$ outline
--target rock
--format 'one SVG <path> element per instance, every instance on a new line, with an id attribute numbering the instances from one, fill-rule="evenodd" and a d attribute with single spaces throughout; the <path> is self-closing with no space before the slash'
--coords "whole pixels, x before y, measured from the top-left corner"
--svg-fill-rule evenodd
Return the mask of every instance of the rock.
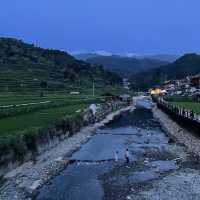
<path id="1" fill-rule="evenodd" d="M 132 199 L 131 196 L 127 196 L 126 198 L 127 200 L 131 200 Z"/>
<path id="2" fill-rule="evenodd" d="M 39 180 L 35 181 L 30 187 L 27 187 L 27 191 L 30 195 L 31 194 L 35 191 L 37 190 L 35 189 L 37 189 L 41 186 L 42 182 L 41 180 Z"/>
<path id="3" fill-rule="evenodd" d="M 131 191 L 134 192 L 135 191 L 134 188 L 131 188 Z"/>

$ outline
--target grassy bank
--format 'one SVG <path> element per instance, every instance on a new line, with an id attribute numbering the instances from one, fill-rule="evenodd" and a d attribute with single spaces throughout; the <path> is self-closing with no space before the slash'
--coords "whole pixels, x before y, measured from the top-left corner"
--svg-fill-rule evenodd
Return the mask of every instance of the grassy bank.
<path id="1" fill-rule="evenodd" d="M 197 113 L 200 113 L 200 103 L 192 102 L 173 102 L 174 105 L 184 108 L 192 110 Z"/>

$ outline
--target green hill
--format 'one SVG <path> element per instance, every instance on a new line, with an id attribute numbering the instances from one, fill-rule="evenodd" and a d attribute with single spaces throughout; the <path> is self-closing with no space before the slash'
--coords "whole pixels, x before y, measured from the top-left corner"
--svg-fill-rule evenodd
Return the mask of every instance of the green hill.
<path id="1" fill-rule="evenodd" d="M 129 77 L 131 73 L 132 74 L 133 74 L 149 70 L 150 69 L 156 68 L 162 65 L 165 65 L 169 63 L 167 62 L 154 59 L 147 59 L 149 58 L 139 59 L 126 57 L 116 56 L 95 56 L 97 57 L 92 57 L 88 59 L 87 58 L 87 62 L 94 64 L 96 64 L 103 65 L 105 69 L 107 69 L 113 72 L 117 73 L 123 77 Z"/>
<path id="2" fill-rule="evenodd" d="M 23 41 L 10 38 L 0 38 L 0 91 L 9 90 L 19 90 L 23 89 L 36 90 L 41 88 L 56 89 L 65 89 L 75 85 L 76 86 L 86 87 L 91 84 L 93 80 L 100 85 L 107 85 L 117 84 L 121 82 L 121 78 L 117 75 L 106 70 L 101 67 L 87 63 L 87 62 L 77 60 L 73 57 L 67 53 L 62 51 L 56 50 L 45 49 L 37 47 L 31 44 L 24 43 Z"/>
<path id="3" fill-rule="evenodd" d="M 180 79 L 193 75 L 200 73 L 200 55 L 194 54 L 186 54 L 174 62 L 174 63 L 163 66 L 156 69 L 149 70 L 145 72 L 141 73 L 137 73 L 136 75 L 132 75 L 131 78 L 132 87 L 135 88 L 146 89 L 162 83 L 163 81 L 171 79 Z"/>

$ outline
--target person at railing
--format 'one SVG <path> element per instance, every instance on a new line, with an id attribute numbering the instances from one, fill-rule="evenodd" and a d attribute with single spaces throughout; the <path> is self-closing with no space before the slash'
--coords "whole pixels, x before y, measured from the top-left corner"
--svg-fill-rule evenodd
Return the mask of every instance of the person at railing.
<path id="1" fill-rule="evenodd" d="M 183 113 L 182 111 L 184 117 L 186 114 L 184 107 L 183 109 Z"/>
<path id="2" fill-rule="evenodd" d="M 190 118 L 190 110 L 188 110 L 188 118 Z"/>
<path id="3" fill-rule="evenodd" d="M 183 108 L 181 108 L 181 116 L 183 116 Z"/>
<path id="4" fill-rule="evenodd" d="M 194 120 L 197 121 L 197 116 L 195 112 L 194 113 Z"/>
<path id="5" fill-rule="evenodd" d="M 188 110 L 188 116 L 191 120 L 191 110 Z"/>
<path id="6" fill-rule="evenodd" d="M 191 117 L 193 121 L 194 119 L 194 112 L 192 110 L 190 113 L 190 117 Z"/>
<path id="7" fill-rule="evenodd" d="M 199 122 L 199 117 L 198 113 L 195 112 L 194 114 L 195 116 L 195 121 Z"/>
<path id="8" fill-rule="evenodd" d="M 182 108 L 179 108 L 179 115 L 182 115 Z"/>

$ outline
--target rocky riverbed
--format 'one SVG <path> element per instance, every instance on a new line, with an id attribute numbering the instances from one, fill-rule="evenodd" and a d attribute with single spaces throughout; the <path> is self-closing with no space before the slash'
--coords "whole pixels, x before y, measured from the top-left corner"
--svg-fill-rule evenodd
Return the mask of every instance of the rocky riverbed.
<path id="1" fill-rule="evenodd" d="M 70 157 L 70 160 L 73 161 L 64 171 L 53 179 L 46 185 L 40 189 L 36 199 L 39 200 L 77 200 L 81 199 L 88 200 L 93 199 L 114 200 L 118 199 L 127 200 L 135 199 L 140 200 L 152 200 L 173 199 L 180 200 L 200 199 L 200 175 L 199 171 L 200 167 L 198 157 L 188 150 L 187 146 L 183 145 L 168 133 L 164 131 L 160 125 L 159 121 L 154 118 L 151 110 L 143 108 L 140 103 L 140 107 L 132 113 L 125 115 L 99 130 L 95 134 L 88 143 L 84 144 L 79 150 Z M 127 147 L 131 155 L 131 161 L 129 164 L 125 163 L 124 152 Z M 119 161 L 115 162 L 113 159 L 115 150 L 119 150 Z"/>
<path id="2" fill-rule="evenodd" d="M 20 200 L 28 199 L 32 198 L 37 190 L 41 186 L 54 176 L 56 175 L 70 164 L 69 158 L 73 152 L 80 148 L 82 144 L 88 141 L 98 128 L 111 121 L 117 116 L 124 112 L 126 112 L 129 110 L 134 109 L 134 107 L 131 106 L 124 108 L 110 114 L 103 120 L 90 126 L 82 128 L 80 132 L 69 138 L 59 143 L 58 145 L 39 156 L 36 163 L 34 163 L 31 161 L 26 163 L 5 175 L 3 180 L 0 184 L 0 200 L 9 200 L 13 199 Z"/>
<path id="3" fill-rule="evenodd" d="M 161 111 L 155 107 L 151 110 L 147 101 L 138 103 L 139 107 L 134 112 L 133 107 L 129 107 L 111 114 L 103 121 L 92 126 L 83 129 L 75 135 L 39 157 L 36 164 L 29 162 L 6 175 L 6 181 L 1 184 L 0 199 L 18 199 L 22 200 L 35 198 L 38 200 L 77 200 L 81 199 L 88 200 L 93 199 L 98 200 L 114 200 L 118 199 L 127 200 L 166 200 L 170 199 L 177 200 L 196 200 L 200 199 L 200 172 L 198 138 L 180 127 Z M 131 160 L 130 164 L 125 163 L 124 152 L 127 147 L 130 150 Z M 113 121 L 114 116 L 119 116 L 120 112 L 132 110 L 133 112 L 123 115 Z M 114 151 L 119 150 L 119 162 L 114 162 Z"/>

